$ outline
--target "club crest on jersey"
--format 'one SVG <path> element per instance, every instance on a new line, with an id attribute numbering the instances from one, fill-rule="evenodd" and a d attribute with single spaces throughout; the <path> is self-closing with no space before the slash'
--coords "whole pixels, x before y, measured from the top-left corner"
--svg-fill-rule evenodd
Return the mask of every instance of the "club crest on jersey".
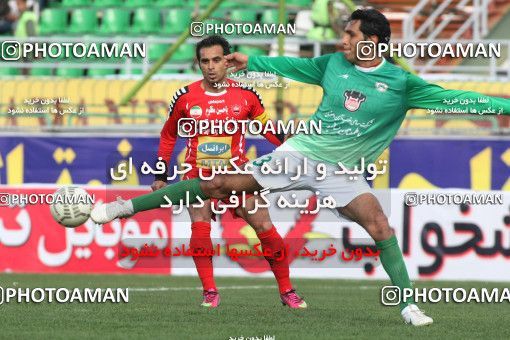
<path id="1" fill-rule="evenodd" d="M 190 116 L 193 118 L 197 118 L 201 117 L 202 113 L 202 111 L 201 107 L 196 105 L 197 106 L 193 106 L 190 110 Z"/>
<path id="2" fill-rule="evenodd" d="M 235 115 L 239 115 L 241 111 L 241 107 L 238 105 L 236 104 L 232 106 L 232 111 Z"/>
<path id="3" fill-rule="evenodd" d="M 344 107 L 348 110 L 352 112 L 357 111 L 361 105 L 366 99 L 366 97 L 363 93 L 356 91 L 352 90 L 348 90 L 344 92 L 345 101 L 344 102 Z"/>

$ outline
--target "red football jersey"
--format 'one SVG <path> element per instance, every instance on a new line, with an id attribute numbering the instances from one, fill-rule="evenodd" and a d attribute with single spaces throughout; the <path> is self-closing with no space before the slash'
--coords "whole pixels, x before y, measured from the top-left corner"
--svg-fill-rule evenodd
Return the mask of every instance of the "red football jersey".
<path id="1" fill-rule="evenodd" d="M 169 116 L 161 132 L 161 136 L 158 154 L 168 165 L 178 134 L 178 121 L 182 118 L 193 118 L 197 120 L 258 120 L 265 124 L 269 119 L 265 111 L 260 95 L 252 88 L 228 79 L 228 86 L 218 93 L 207 92 L 201 86 L 202 79 L 178 90 L 173 97 L 169 106 Z M 245 154 L 245 137 L 238 128 L 237 134 L 203 134 L 188 138 L 185 162 L 192 165 L 195 178 L 199 168 L 209 169 L 230 164 L 229 159 L 239 157 L 235 164 L 240 165 L 247 161 Z M 281 141 L 274 134 L 265 134 L 266 138 L 275 145 L 280 145 Z"/>

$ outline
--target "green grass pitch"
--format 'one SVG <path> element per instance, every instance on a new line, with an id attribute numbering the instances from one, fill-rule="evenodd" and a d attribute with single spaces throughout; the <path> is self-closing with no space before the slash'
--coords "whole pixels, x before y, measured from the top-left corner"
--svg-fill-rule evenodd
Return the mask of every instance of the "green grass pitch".
<path id="1" fill-rule="evenodd" d="M 92 338 L 111 339 L 206 339 L 255 338 L 264 339 L 264 335 L 279 339 L 408 339 L 412 338 L 433 339 L 508 338 L 510 316 L 508 303 L 497 304 L 453 303 L 423 304 L 419 305 L 434 319 L 434 324 L 426 327 L 416 328 L 404 324 L 397 307 L 384 307 L 380 301 L 380 288 L 390 283 L 383 281 L 294 279 L 294 283 L 299 293 L 304 296 L 309 306 L 308 310 L 291 310 L 281 305 L 274 280 L 263 278 L 216 278 L 222 300 L 219 309 L 209 310 L 200 307 L 201 298 L 198 277 L 185 277 L 126 275 L 65 275 L 1 274 L 0 287 L 130 288 L 129 303 L 19 303 L 11 302 L 0 305 L 0 338 L 11 339 L 37 339 L 41 338 L 62 339 Z M 429 287 L 500 288 L 509 287 L 506 283 L 453 282 L 416 282 L 415 286 L 420 288 Z"/>

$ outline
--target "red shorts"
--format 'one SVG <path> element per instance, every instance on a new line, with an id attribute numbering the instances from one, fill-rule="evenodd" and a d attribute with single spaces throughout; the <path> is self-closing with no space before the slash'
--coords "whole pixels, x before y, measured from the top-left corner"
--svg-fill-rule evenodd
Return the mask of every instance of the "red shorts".
<path id="1" fill-rule="evenodd" d="M 184 174 L 183 179 L 184 180 L 199 178 L 199 168 L 193 167 L 191 170 Z M 211 202 L 216 206 L 214 207 L 218 207 L 218 202 L 221 201 L 225 203 L 230 203 L 228 198 L 224 198 L 226 199 L 219 200 L 215 198 L 210 198 Z M 230 208 L 226 209 L 231 213 L 234 218 L 243 218 L 236 213 L 236 208 Z M 210 169 L 202 169 L 202 174 L 206 176 L 210 176 L 212 173 Z M 243 203 L 242 202 L 242 194 L 238 194 L 240 195 L 234 195 L 239 198 L 239 202 Z M 211 219 L 216 220 L 216 215 L 213 211 Z M 247 199 L 253 196 L 252 194 L 247 194 L 245 195 L 246 199 Z"/>

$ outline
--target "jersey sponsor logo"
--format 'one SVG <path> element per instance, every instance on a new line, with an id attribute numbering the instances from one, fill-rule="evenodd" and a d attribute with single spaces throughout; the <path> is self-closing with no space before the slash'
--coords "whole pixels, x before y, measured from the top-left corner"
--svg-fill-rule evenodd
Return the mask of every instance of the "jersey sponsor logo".
<path id="1" fill-rule="evenodd" d="M 206 108 L 206 116 L 209 117 L 209 116 L 214 114 L 216 113 L 216 109 L 211 105 L 207 110 Z"/>
<path id="2" fill-rule="evenodd" d="M 227 115 L 228 113 L 228 107 L 226 106 L 222 108 L 217 110 L 216 113 L 218 115 L 223 115 L 221 114 Z"/>
<path id="3" fill-rule="evenodd" d="M 375 85 L 377 91 L 382 92 L 386 92 L 388 88 L 388 85 L 385 83 L 380 82 L 376 82 Z"/>
<path id="4" fill-rule="evenodd" d="M 225 100 L 223 99 L 219 100 L 212 100 L 208 101 L 208 104 L 220 104 L 225 102 Z"/>
<path id="5" fill-rule="evenodd" d="M 217 156 L 222 154 L 230 150 L 230 145 L 226 144 L 227 143 L 207 142 L 209 143 L 205 143 L 198 146 L 198 151 L 208 155 Z"/>
<path id="6" fill-rule="evenodd" d="M 229 160 L 223 159 L 203 159 L 198 162 L 197 163 L 197 167 L 204 168 L 212 169 L 213 168 L 223 168 L 226 166 L 230 165 L 230 164 Z"/>
<path id="7" fill-rule="evenodd" d="M 366 99 L 366 97 L 363 93 L 356 91 L 352 90 L 348 90 L 344 92 L 345 101 L 344 99 L 344 107 L 348 110 L 352 112 L 357 111 L 361 105 Z"/>
<path id="8" fill-rule="evenodd" d="M 220 137 L 202 136 L 198 136 L 198 141 L 196 151 L 196 163 L 197 167 L 210 168 L 217 166 L 229 166 L 229 159 L 233 158 L 232 152 L 235 150 L 231 148 L 232 142 L 232 137 Z"/>
<path id="9" fill-rule="evenodd" d="M 202 113 L 202 110 L 200 106 L 196 105 L 190 109 L 190 116 L 193 118 L 197 118 L 201 117 Z"/>

